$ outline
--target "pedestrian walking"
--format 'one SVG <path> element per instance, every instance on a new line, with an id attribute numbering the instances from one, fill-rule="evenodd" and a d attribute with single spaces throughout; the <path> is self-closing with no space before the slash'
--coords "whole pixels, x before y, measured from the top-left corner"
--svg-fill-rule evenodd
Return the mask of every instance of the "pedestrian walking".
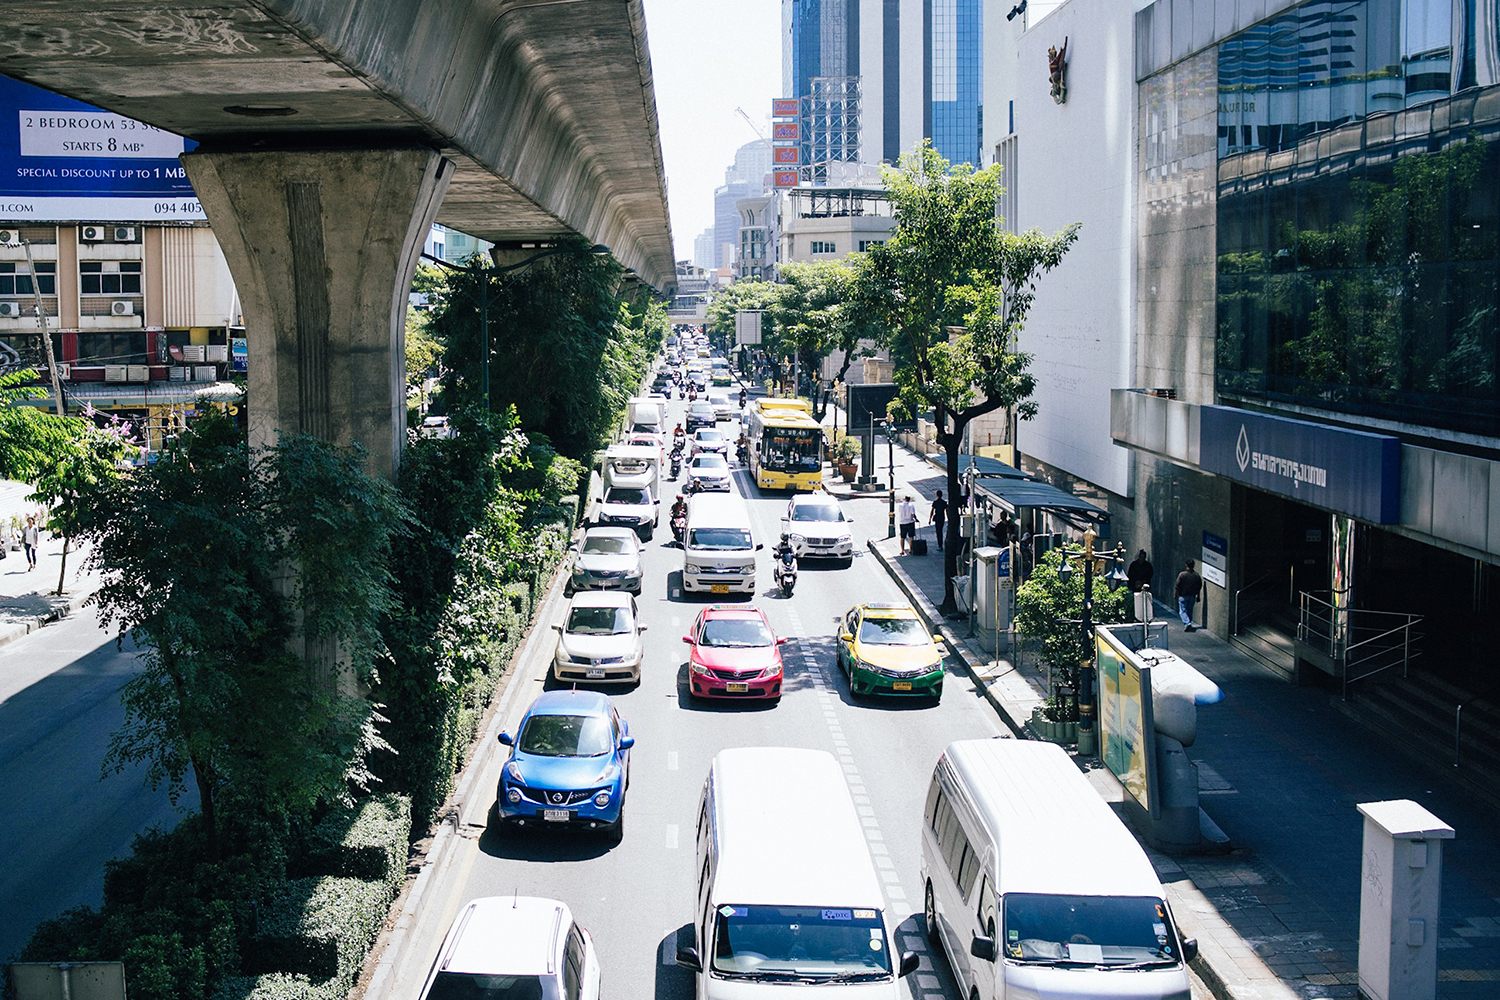
<path id="1" fill-rule="evenodd" d="M 39 544 L 39 531 L 36 521 L 36 516 L 28 516 L 26 524 L 22 531 L 22 541 L 25 554 L 28 564 L 28 570 L 36 569 Z"/>
<path id="2" fill-rule="evenodd" d="M 947 511 L 947 503 L 943 496 L 942 491 L 938 489 L 932 502 L 929 521 L 934 526 L 937 548 L 941 551 L 944 547 L 944 530 Z"/>
<path id="3" fill-rule="evenodd" d="M 897 506 L 897 518 L 899 530 L 899 554 L 904 555 L 909 554 L 910 542 L 915 536 L 917 513 L 910 494 L 906 494 Z"/>
<path id="4" fill-rule="evenodd" d="M 1175 584 L 1174 593 L 1177 600 L 1179 615 L 1184 627 L 1184 632 L 1193 632 L 1197 630 L 1192 619 L 1195 604 L 1202 588 L 1202 579 L 1194 569 L 1194 560 L 1188 558 L 1184 570 L 1178 574 Z"/>
<path id="5" fill-rule="evenodd" d="M 1153 568 L 1148 558 L 1145 550 L 1140 550 L 1137 556 L 1127 569 L 1127 583 L 1131 593 L 1139 593 L 1143 588 L 1150 586 L 1153 576 Z"/>

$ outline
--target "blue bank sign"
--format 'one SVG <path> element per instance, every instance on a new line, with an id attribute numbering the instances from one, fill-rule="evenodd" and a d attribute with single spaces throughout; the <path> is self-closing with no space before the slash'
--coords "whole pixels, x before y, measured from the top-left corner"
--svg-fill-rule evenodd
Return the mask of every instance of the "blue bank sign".
<path id="1" fill-rule="evenodd" d="M 1376 524 L 1391 524 L 1399 521 L 1400 477 L 1400 441 L 1395 437 L 1351 430 L 1223 406 L 1201 406 L 1200 468 L 1254 487 Z"/>
<path id="2" fill-rule="evenodd" d="M 179 136 L 0 75 L 0 220 L 45 222 L 190 221 L 206 218 L 177 157 L 196 144 Z"/>

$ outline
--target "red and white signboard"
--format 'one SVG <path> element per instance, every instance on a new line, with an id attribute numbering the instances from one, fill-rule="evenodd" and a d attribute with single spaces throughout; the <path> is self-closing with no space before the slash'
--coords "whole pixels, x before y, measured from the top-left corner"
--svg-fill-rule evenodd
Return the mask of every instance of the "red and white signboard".
<path id="1" fill-rule="evenodd" d="M 777 170 L 773 172 L 773 186 L 776 188 L 793 188 L 797 186 L 798 182 L 798 170 Z"/>
<path id="2" fill-rule="evenodd" d="M 796 117 L 799 113 L 799 101 L 795 98 L 772 99 L 772 117 Z"/>
<path id="3" fill-rule="evenodd" d="M 800 124 L 796 122 L 772 122 L 772 138 L 778 140 L 800 140 Z"/>
<path id="4" fill-rule="evenodd" d="M 800 146 L 779 146 L 773 148 L 773 163 L 780 165 L 790 165 L 795 166 L 800 164 Z"/>

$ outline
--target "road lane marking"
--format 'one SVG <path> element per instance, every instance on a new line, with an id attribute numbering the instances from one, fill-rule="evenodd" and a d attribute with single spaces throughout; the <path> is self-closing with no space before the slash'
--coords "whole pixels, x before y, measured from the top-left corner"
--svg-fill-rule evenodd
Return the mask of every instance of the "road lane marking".
<path id="1" fill-rule="evenodd" d="M 667 824 L 665 828 L 665 848 L 669 850 L 674 850 L 678 848 L 679 828 L 677 824 Z"/>
<path id="2" fill-rule="evenodd" d="M 667 770 L 671 771 L 675 771 L 679 769 L 679 755 L 678 751 L 669 751 L 667 754 Z"/>

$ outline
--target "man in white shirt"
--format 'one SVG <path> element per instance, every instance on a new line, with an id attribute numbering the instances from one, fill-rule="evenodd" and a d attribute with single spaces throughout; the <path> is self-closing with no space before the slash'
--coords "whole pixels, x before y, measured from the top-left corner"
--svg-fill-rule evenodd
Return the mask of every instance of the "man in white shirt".
<path id="1" fill-rule="evenodd" d="M 906 494 L 897 506 L 897 519 L 899 531 L 899 546 L 901 555 L 909 554 L 911 542 L 915 537 L 917 514 L 915 505 L 910 494 Z"/>

